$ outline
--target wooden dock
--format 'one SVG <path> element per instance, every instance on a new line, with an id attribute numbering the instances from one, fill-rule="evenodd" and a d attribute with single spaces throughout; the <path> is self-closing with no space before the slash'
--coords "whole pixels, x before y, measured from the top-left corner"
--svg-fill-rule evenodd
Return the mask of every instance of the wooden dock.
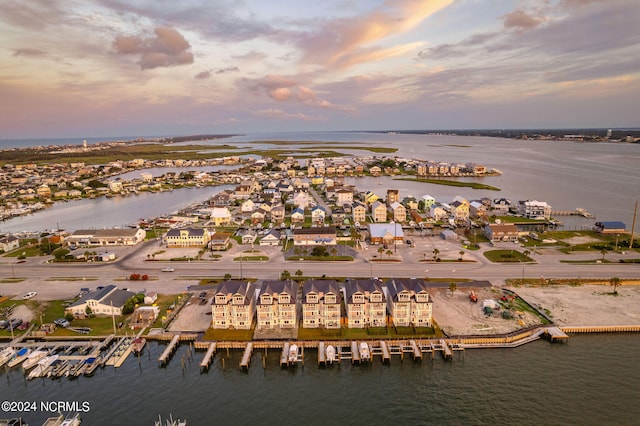
<path id="1" fill-rule="evenodd" d="M 180 340 L 180 335 L 177 334 L 173 336 L 173 337 L 166 349 L 163 352 L 159 358 L 158 361 L 161 366 L 165 366 L 168 362 L 177 346 Z"/>
<path id="2" fill-rule="evenodd" d="M 359 346 L 357 341 L 352 341 L 351 344 L 351 354 L 352 364 L 360 364 L 361 362 L 360 354 L 359 350 Z"/>
<path id="3" fill-rule="evenodd" d="M 215 354 L 216 350 L 216 342 L 211 342 L 204 357 L 200 364 L 201 371 L 207 370 L 209 367 Z"/>
<path id="4" fill-rule="evenodd" d="M 422 353 L 418 347 L 415 340 L 410 340 L 409 343 L 411 347 L 412 351 L 413 359 L 416 360 L 421 360 L 422 358 Z"/>
<path id="5" fill-rule="evenodd" d="M 289 364 L 289 359 L 290 343 L 286 341 L 283 345 L 280 359 L 280 363 L 281 367 L 287 367 Z"/>
<path id="6" fill-rule="evenodd" d="M 382 362 L 383 364 L 387 364 L 390 363 L 390 354 L 385 341 L 380 341 L 381 356 Z"/>
<path id="7" fill-rule="evenodd" d="M 452 359 L 453 355 L 450 347 L 447 341 L 441 338 L 440 343 L 443 357 L 446 359 Z"/>
<path id="8" fill-rule="evenodd" d="M 248 371 L 252 354 L 253 352 L 253 342 L 250 342 L 246 344 L 246 345 L 242 358 L 240 362 L 240 368 L 245 371 Z"/>
<path id="9" fill-rule="evenodd" d="M 322 365 L 322 366 L 326 365 L 326 357 L 325 342 L 319 342 L 318 349 L 318 365 Z"/>
<path id="10" fill-rule="evenodd" d="M 553 326 L 554 327 L 549 327 L 545 330 L 544 335 L 552 342 L 559 342 L 563 341 L 565 342 L 567 341 L 569 336 L 563 332 L 559 327 Z"/>

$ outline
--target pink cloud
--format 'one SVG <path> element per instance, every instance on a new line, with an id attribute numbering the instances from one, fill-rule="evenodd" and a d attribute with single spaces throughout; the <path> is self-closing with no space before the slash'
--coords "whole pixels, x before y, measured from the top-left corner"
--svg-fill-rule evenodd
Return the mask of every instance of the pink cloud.
<path id="1" fill-rule="evenodd" d="M 252 114 L 258 117 L 274 119 L 294 120 L 311 121 L 319 121 L 320 119 L 316 117 L 312 117 L 302 113 L 288 113 L 280 109 L 269 108 L 271 109 L 267 109 L 256 111 Z"/>
<path id="2" fill-rule="evenodd" d="M 117 36 L 112 44 L 117 54 L 125 55 L 140 55 L 139 63 L 141 70 L 190 64 L 194 62 L 193 54 L 188 50 L 192 47 L 187 40 L 175 29 L 163 27 L 158 27 L 154 29 L 155 37 L 144 38 L 137 36 Z"/>

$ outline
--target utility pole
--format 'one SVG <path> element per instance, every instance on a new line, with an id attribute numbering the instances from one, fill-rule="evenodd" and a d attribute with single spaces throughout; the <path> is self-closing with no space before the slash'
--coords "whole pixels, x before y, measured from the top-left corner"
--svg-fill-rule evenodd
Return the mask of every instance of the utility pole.
<path id="1" fill-rule="evenodd" d="M 633 243 L 635 227 L 636 217 L 637 213 L 638 201 L 636 201 L 634 211 L 632 226 L 630 238 L 629 249 L 632 249 L 633 247 Z"/>

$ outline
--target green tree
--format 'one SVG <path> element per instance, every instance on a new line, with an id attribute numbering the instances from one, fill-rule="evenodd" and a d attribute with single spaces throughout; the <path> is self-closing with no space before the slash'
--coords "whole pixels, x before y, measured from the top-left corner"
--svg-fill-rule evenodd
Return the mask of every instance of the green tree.
<path id="1" fill-rule="evenodd" d="M 57 261 L 63 260 L 70 252 L 70 250 L 65 248 L 57 248 L 57 249 L 52 252 L 52 253 L 54 257 Z"/>
<path id="2" fill-rule="evenodd" d="M 439 249 L 435 248 L 434 248 L 432 252 L 433 254 L 433 260 L 435 261 L 437 258 L 439 253 L 440 253 Z"/>
<path id="3" fill-rule="evenodd" d="M 605 256 L 608 252 L 607 249 L 604 248 L 600 250 L 600 252 L 602 255 L 602 260 L 606 259 L 605 258 Z"/>
<path id="4" fill-rule="evenodd" d="M 290 280 L 291 278 L 291 274 L 288 270 L 284 270 L 281 274 L 280 276 L 280 280 Z"/>
<path id="5" fill-rule="evenodd" d="M 459 252 L 459 256 L 460 254 L 459 261 L 462 261 L 463 257 L 463 255 L 466 253 L 462 250 L 460 251 Z"/>
<path id="6" fill-rule="evenodd" d="M 304 274 L 305 273 L 301 270 L 299 269 L 295 271 L 295 275 L 299 281 L 301 278 Z"/>
<path id="7" fill-rule="evenodd" d="M 312 249 L 311 254 L 312 256 L 317 257 L 325 257 L 329 255 L 329 253 L 326 247 L 324 246 L 317 246 Z"/>
<path id="8" fill-rule="evenodd" d="M 233 276 L 229 273 L 225 273 L 224 278 L 226 280 L 230 280 L 232 277 Z"/>
<path id="9" fill-rule="evenodd" d="M 390 258 L 390 257 L 393 253 L 393 251 L 389 250 L 388 250 L 384 253 L 387 254 L 388 258 Z"/>
<path id="10" fill-rule="evenodd" d="M 621 285 L 622 282 L 620 278 L 616 277 L 614 277 L 609 280 L 610 285 L 613 286 L 614 289 L 613 294 L 617 294 L 617 287 Z"/>
<path id="11" fill-rule="evenodd" d="M 454 293 L 456 291 L 457 287 L 457 283 L 453 282 L 452 281 L 449 285 L 449 291 L 450 289 L 451 293 Z"/>

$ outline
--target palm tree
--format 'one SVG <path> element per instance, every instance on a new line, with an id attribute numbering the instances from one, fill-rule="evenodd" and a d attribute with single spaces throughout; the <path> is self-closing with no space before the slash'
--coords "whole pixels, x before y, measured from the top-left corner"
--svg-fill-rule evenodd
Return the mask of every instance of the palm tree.
<path id="1" fill-rule="evenodd" d="M 465 253 L 465 252 L 461 250 L 460 252 L 459 250 L 459 254 L 460 256 L 459 261 L 462 261 L 463 257 L 463 256 Z"/>
<path id="2" fill-rule="evenodd" d="M 453 294 L 457 288 L 457 283 L 453 282 L 452 281 L 449 285 L 449 289 L 451 292 Z"/>
<path id="3" fill-rule="evenodd" d="M 299 280 L 303 275 L 304 274 L 302 270 L 298 269 L 295 273 L 295 275 Z"/>
<path id="4" fill-rule="evenodd" d="M 612 277 L 609 282 L 613 287 L 614 289 L 613 294 L 617 294 L 617 287 L 622 283 L 621 279 L 617 277 Z"/>
<path id="5" fill-rule="evenodd" d="M 383 251 L 384 253 L 384 249 L 382 246 L 377 249 L 379 250 L 377 250 L 380 255 L 382 255 Z"/>
<path id="6" fill-rule="evenodd" d="M 387 255 L 390 259 L 390 256 L 394 253 L 390 250 L 387 250 L 385 254 L 387 254 Z"/>
<path id="7" fill-rule="evenodd" d="M 436 260 L 439 253 L 440 253 L 439 249 L 435 248 L 433 250 L 433 260 Z"/>
<path id="8" fill-rule="evenodd" d="M 291 278 L 291 274 L 288 270 L 284 270 L 281 274 L 280 276 L 280 280 L 290 280 Z"/>
<path id="9" fill-rule="evenodd" d="M 529 250 L 524 250 L 523 253 L 524 256 L 527 257 L 529 256 L 530 252 Z"/>
<path id="10" fill-rule="evenodd" d="M 602 260 L 604 260 L 605 256 L 608 252 L 607 250 L 603 248 L 603 249 L 600 250 L 600 252 L 602 255 Z"/>

